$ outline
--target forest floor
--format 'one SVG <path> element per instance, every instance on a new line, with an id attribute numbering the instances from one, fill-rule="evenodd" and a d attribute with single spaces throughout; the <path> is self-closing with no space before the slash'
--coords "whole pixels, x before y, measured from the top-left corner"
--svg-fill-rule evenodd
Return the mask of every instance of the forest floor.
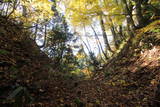
<path id="1" fill-rule="evenodd" d="M 30 32 L 24 30 L 21 25 L 18 25 L 11 21 L 7 21 L 3 18 L 0 18 L 0 107 L 21 107 L 25 106 L 30 107 L 129 107 L 127 106 L 136 107 L 159 107 L 160 103 L 160 87 L 159 83 L 160 79 L 160 20 L 155 23 L 147 26 L 137 31 L 136 39 L 134 39 L 125 55 L 123 55 L 120 59 L 115 61 L 108 68 L 107 63 L 101 71 L 97 71 L 96 75 L 92 78 L 86 79 L 71 77 L 56 72 L 52 66 L 55 66 L 49 58 L 42 52 L 40 50 L 33 40 L 29 39 Z"/>

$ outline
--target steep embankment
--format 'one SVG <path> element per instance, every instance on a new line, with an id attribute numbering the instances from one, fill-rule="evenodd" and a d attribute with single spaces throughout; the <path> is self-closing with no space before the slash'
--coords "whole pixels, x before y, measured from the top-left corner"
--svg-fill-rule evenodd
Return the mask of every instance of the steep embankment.
<path id="1" fill-rule="evenodd" d="M 38 83 L 36 84 L 34 83 L 38 82 L 43 79 L 47 78 L 47 72 L 45 75 L 45 72 L 49 70 L 49 68 L 51 61 L 45 54 L 41 52 L 39 48 L 34 41 L 29 38 L 29 37 L 31 33 L 25 30 L 22 25 L 17 24 L 17 22 L 13 20 L 8 20 L 7 21 L 5 17 L 0 16 L 0 106 L 2 107 L 6 107 L 13 106 L 14 103 L 26 103 L 24 102 L 20 99 L 26 94 L 23 93 L 28 93 L 27 90 L 31 92 L 30 93 L 38 93 L 40 88 L 40 85 L 38 88 Z M 23 92 L 25 88 L 27 88 L 26 92 Z M 32 97 L 29 95 L 27 95 L 27 97 Z M 19 96 L 21 98 L 18 100 L 17 100 Z"/>
<path id="2" fill-rule="evenodd" d="M 116 60 L 111 64 L 106 65 L 106 66 L 105 70 L 107 75 L 108 80 L 106 84 L 110 86 L 111 87 L 117 88 L 118 91 L 112 91 L 113 95 L 108 101 L 112 102 L 113 103 L 109 106 L 116 106 L 120 105 L 126 107 L 131 106 L 135 107 L 138 106 L 145 107 L 149 107 L 154 106 L 154 107 L 158 106 L 160 100 L 159 95 L 159 87 L 157 88 L 159 84 L 160 76 L 160 21 L 156 21 L 143 28 L 136 31 L 136 37 L 131 40 L 130 45 L 126 52 L 117 60 Z"/>
<path id="3" fill-rule="evenodd" d="M 160 93 L 160 89 L 159 85 L 160 75 L 160 21 L 156 21 L 143 28 L 136 31 L 136 36 L 133 38 L 129 39 L 129 43 L 126 44 L 118 54 L 105 65 L 103 70 L 101 71 L 97 71 L 97 75 L 94 75 L 93 80 L 87 81 L 83 81 L 79 83 L 78 87 L 74 88 L 74 92 L 76 92 L 72 95 L 77 94 L 76 98 L 79 102 L 83 103 L 86 107 L 92 107 L 96 106 L 105 107 L 130 107 L 128 106 L 135 107 L 159 107 L 160 105 L 160 96 L 159 98 Z"/>
<path id="4" fill-rule="evenodd" d="M 39 48 L 29 37 L 30 33 L 23 28 L 23 26 L 19 25 L 12 21 L 7 20 L 1 16 L 0 21 L 0 105 L 3 107 L 12 107 L 13 105 L 16 107 L 30 106 L 33 107 L 37 106 L 38 107 L 120 107 L 126 107 L 130 106 L 133 107 L 142 106 L 147 107 L 154 106 L 158 106 L 160 100 L 159 95 L 159 86 L 157 89 L 157 85 L 159 85 L 160 75 L 160 22 L 158 21 L 155 22 L 142 29 L 138 30 L 136 37 L 132 39 L 130 44 L 126 52 L 122 52 L 121 57 L 116 58 L 111 64 L 104 66 L 103 70 L 105 73 L 97 76 L 96 78 L 88 80 L 78 80 L 72 77 L 67 77 L 64 75 L 57 73 L 53 73 L 53 66 L 52 62 L 45 54 L 41 52 Z"/>

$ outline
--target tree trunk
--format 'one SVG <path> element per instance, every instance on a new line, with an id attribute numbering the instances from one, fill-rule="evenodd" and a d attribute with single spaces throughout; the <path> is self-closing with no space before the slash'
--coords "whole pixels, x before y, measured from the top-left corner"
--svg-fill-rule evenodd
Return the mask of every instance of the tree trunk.
<path id="1" fill-rule="evenodd" d="M 18 0 L 14 0 L 13 2 L 13 6 L 11 12 L 8 14 L 7 12 L 8 17 L 7 15 L 7 19 L 13 14 L 20 2 Z"/>
<path id="2" fill-rule="evenodd" d="M 132 29 L 130 29 L 130 27 L 127 23 L 127 32 L 129 36 L 130 37 L 134 37 L 134 33 Z"/>
<path id="3" fill-rule="evenodd" d="M 135 0 L 135 6 L 136 12 L 136 16 L 138 23 L 138 27 L 143 27 L 145 24 L 145 20 L 142 14 L 141 6 L 142 2 L 142 0 Z"/>
<path id="4" fill-rule="evenodd" d="M 86 41 L 88 46 L 90 50 L 91 53 L 92 51 L 92 50 L 88 39 L 87 34 L 85 27 L 85 24 L 84 26 L 83 29 L 84 27 L 84 32 L 86 37 Z"/>
<path id="5" fill-rule="evenodd" d="M 46 45 L 47 33 L 47 25 L 45 25 L 45 29 L 44 40 L 43 44 L 39 47 L 42 48 Z"/>
<path id="6" fill-rule="evenodd" d="M 38 23 L 36 23 L 35 28 L 34 39 L 33 37 L 34 41 L 36 41 L 37 34 L 38 30 Z"/>
<path id="7" fill-rule="evenodd" d="M 122 0 L 122 1 L 124 4 L 124 10 L 127 15 L 126 16 L 127 21 L 128 25 L 131 25 L 131 29 L 132 27 L 133 31 L 136 27 L 134 23 L 134 21 L 132 15 L 132 11 L 130 7 L 129 9 L 129 7 L 126 0 Z"/>
<path id="8" fill-rule="evenodd" d="M 95 35 L 96 39 L 97 40 L 99 45 L 98 46 L 102 52 L 106 60 L 109 58 L 107 56 L 103 49 L 102 44 L 101 44 L 98 36 L 95 30 L 91 24 L 91 27 Z"/>
<path id="9" fill-rule="evenodd" d="M 100 16 L 100 24 L 102 31 L 102 33 L 104 40 L 106 50 L 107 52 L 107 48 L 110 52 L 114 53 L 113 52 L 109 44 L 106 32 L 105 33 L 105 29 L 104 22 L 102 16 Z"/>
<path id="10" fill-rule="evenodd" d="M 118 49 L 119 45 L 118 41 L 118 37 L 115 31 L 115 30 L 114 26 L 111 26 L 110 29 L 113 36 L 113 38 L 116 49 Z"/>
<path id="11" fill-rule="evenodd" d="M 121 40 L 121 41 L 125 40 L 125 38 L 123 32 L 122 25 L 119 25 L 118 30 L 119 31 L 117 31 L 119 36 Z"/>
<path id="12" fill-rule="evenodd" d="M 27 9 L 25 5 L 22 5 L 22 16 L 26 18 L 27 16 Z"/>

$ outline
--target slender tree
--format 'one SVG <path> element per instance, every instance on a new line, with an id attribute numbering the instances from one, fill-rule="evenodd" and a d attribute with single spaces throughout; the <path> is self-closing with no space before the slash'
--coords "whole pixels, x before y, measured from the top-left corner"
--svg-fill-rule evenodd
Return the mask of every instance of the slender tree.
<path id="1" fill-rule="evenodd" d="M 109 43 L 106 32 L 103 19 L 101 15 L 100 17 L 100 24 L 102 32 L 102 33 L 104 40 L 106 51 L 109 50 L 111 52 L 113 52 L 109 44 Z"/>
<path id="2" fill-rule="evenodd" d="M 91 24 L 91 27 L 94 33 L 95 37 L 97 41 L 99 50 L 100 50 L 101 50 L 106 60 L 108 59 L 108 58 L 104 50 L 103 49 L 102 45 L 96 32 L 93 26 Z M 100 52 L 101 51 L 99 51 L 99 52 Z"/>

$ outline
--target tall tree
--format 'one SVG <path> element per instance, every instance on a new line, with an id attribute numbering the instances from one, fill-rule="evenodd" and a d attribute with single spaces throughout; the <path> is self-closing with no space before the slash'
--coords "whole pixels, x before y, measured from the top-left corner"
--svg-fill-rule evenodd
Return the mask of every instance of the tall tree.
<path id="1" fill-rule="evenodd" d="M 102 52 L 105 58 L 105 59 L 108 59 L 108 58 L 104 50 L 104 51 L 101 43 L 97 34 L 93 26 L 91 25 L 91 27 L 94 33 L 96 40 L 98 44 L 99 52 L 100 53 L 100 49 Z M 101 57 L 102 57 L 102 56 Z M 103 58 L 102 59 L 103 59 Z"/>
<path id="2" fill-rule="evenodd" d="M 128 26 L 129 28 L 131 25 L 131 29 L 135 29 L 136 27 L 133 19 L 132 10 L 133 6 L 132 8 L 130 1 L 128 4 L 127 0 L 122 0 L 122 2 L 124 5 L 124 11 L 126 18 Z M 129 5 L 130 2 L 130 7 Z"/>
<path id="3" fill-rule="evenodd" d="M 109 43 L 106 32 L 103 19 L 101 15 L 100 17 L 100 25 L 102 30 L 102 34 L 103 36 L 106 49 L 108 49 L 110 52 L 113 52 L 109 44 Z M 108 50 L 106 50 L 106 51 L 107 51 Z"/>
<path id="4" fill-rule="evenodd" d="M 142 13 L 142 6 L 141 8 L 142 4 L 142 1 L 144 0 L 134 0 L 135 4 L 136 16 L 138 23 L 138 24 L 139 27 L 143 27 L 145 24 L 145 20 Z"/>

